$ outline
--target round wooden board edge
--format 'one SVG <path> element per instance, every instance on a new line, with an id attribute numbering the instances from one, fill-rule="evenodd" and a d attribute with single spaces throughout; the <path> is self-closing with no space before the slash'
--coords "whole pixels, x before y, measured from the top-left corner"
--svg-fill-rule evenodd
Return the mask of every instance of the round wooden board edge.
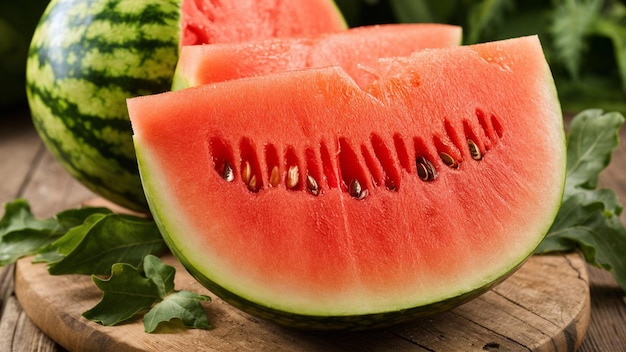
<path id="1" fill-rule="evenodd" d="M 22 258 L 16 264 L 15 285 L 16 295 L 26 313 L 37 326 L 60 345 L 69 350 L 93 350 L 104 347 L 108 350 L 138 351 L 159 349 L 174 350 L 185 350 L 192 346 L 214 346 L 208 349 L 221 345 L 241 345 L 242 350 L 255 350 L 250 347 L 267 340 L 273 341 L 272 350 L 315 350 L 321 345 L 327 350 L 344 350 L 336 347 L 342 338 L 319 335 L 285 329 L 255 319 L 223 302 L 209 293 L 213 300 L 207 307 L 207 312 L 215 326 L 211 331 L 199 330 L 179 331 L 175 333 L 149 334 L 144 332 L 141 320 L 115 327 L 104 327 L 82 317 L 80 311 L 84 311 L 97 303 L 101 294 L 88 276 L 53 277 L 48 274 L 45 265 L 32 263 L 32 258 Z M 433 351 L 448 350 L 445 345 L 438 350 L 436 342 L 428 342 L 455 326 L 449 323 L 450 316 L 483 327 L 493 335 L 484 341 L 500 338 L 515 340 L 532 350 L 541 351 L 575 351 L 581 344 L 589 324 L 590 309 L 589 282 L 586 265 L 578 253 L 563 255 L 532 256 L 515 274 L 487 293 L 453 310 L 447 315 L 437 315 L 426 321 L 419 321 L 414 324 L 406 324 L 388 329 L 385 333 L 394 335 L 409 342 L 404 350 L 410 351 L 410 345 L 419 350 L 415 345 L 434 347 Z M 535 285 L 526 278 L 539 274 L 561 275 L 561 270 L 567 271 L 570 276 L 577 275 L 579 280 L 576 288 L 579 292 L 570 310 L 561 316 L 560 326 L 540 320 L 539 325 L 546 323 L 545 338 L 534 341 L 524 341 L 524 336 L 506 336 L 497 329 L 503 317 L 497 311 L 486 312 L 501 301 L 522 307 L 526 303 L 512 302 L 514 296 L 522 293 L 519 289 L 527 285 Z M 79 285 L 71 297 L 66 298 L 67 307 L 74 307 L 72 312 L 61 309 L 63 297 L 49 297 L 42 290 L 42 280 L 48 280 L 60 287 L 71 281 Z M 163 259 L 177 269 L 176 290 L 186 289 L 202 293 L 202 288 L 170 254 Z M 380 332 L 362 334 L 357 340 L 374 342 Z M 554 294 L 569 294 L 558 287 L 554 287 Z M 234 337 L 245 341 L 224 341 L 225 336 Z M 456 336 L 447 336 L 449 342 L 454 342 Z M 475 313 L 485 311 L 488 315 L 480 316 Z M 482 347 L 489 347 L 490 342 L 486 342 Z M 543 313 L 530 311 L 530 315 Z"/>

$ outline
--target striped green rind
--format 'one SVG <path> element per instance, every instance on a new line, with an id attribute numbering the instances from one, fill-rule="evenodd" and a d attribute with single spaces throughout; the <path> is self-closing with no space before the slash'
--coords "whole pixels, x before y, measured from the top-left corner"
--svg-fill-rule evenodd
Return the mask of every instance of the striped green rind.
<path id="1" fill-rule="evenodd" d="M 138 211 L 148 211 L 138 172 L 129 119 L 126 108 L 126 98 L 169 90 L 178 55 L 181 13 L 179 0 L 52 0 L 40 21 L 31 43 L 27 63 L 27 94 L 34 124 L 46 146 L 73 176 L 95 193 L 119 205 Z"/>

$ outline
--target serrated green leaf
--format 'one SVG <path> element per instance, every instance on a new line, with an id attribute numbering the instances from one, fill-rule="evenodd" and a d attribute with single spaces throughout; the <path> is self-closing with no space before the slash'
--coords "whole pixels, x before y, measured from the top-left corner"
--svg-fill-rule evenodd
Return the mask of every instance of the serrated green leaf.
<path id="1" fill-rule="evenodd" d="M 144 259 L 143 266 L 146 277 L 150 278 L 154 282 L 158 289 L 161 297 L 165 297 L 174 291 L 174 284 L 175 268 L 164 263 L 157 257 L 153 255 L 147 255 Z"/>
<path id="2" fill-rule="evenodd" d="M 69 209 L 57 213 L 54 217 L 62 228 L 68 229 L 82 225 L 91 215 L 98 214 L 104 214 L 104 215 L 113 213 L 110 209 L 102 207 L 83 207 L 79 208 Z"/>
<path id="3" fill-rule="evenodd" d="M 201 302 L 210 301 L 210 297 L 186 291 L 174 291 L 174 284 L 175 268 L 163 263 L 157 256 L 147 255 L 144 259 L 143 269 L 145 276 L 136 268 L 127 264 L 117 263 L 112 266 L 111 277 L 105 280 L 93 276 L 94 283 L 103 291 L 103 296 L 100 302 L 91 309 L 83 314 L 86 318 L 107 326 L 120 324 L 142 313 L 147 311 L 144 317 L 144 328 L 146 332 L 154 332 L 160 324 L 178 319 L 187 327 L 206 329 L 211 327 Z"/>
<path id="4" fill-rule="evenodd" d="M 187 327 L 207 329 L 210 328 L 207 316 L 200 303 L 202 301 L 211 301 L 208 296 L 196 294 L 188 291 L 175 291 L 174 284 L 175 268 L 164 263 L 157 257 L 153 255 L 149 255 L 144 258 L 143 266 L 146 277 L 152 280 L 155 285 L 158 289 L 162 301 L 158 302 L 144 317 L 144 327 L 146 332 L 154 332 L 160 323 L 168 322 L 174 319 L 178 319 Z"/>
<path id="5" fill-rule="evenodd" d="M 33 215 L 27 202 L 22 199 L 17 199 L 4 205 L 5 212 L 0 222 L 0 266 L 2 266 L 13 263 L 23 256 L 32 255 L 40 248 L 56 240 L 59 236 L 58 232 L 59 224 L 53 219 L 38 220 Z"/>
<path id="6" fill-rule="evenodd" d="M 72 274 L 86 274 L 109 275 L 113 263 L 126 263 L 138 268 L 144 257 L 149 254 L 160 254 L 166 250 L 166 246 L 155 223 L 142 218 L 123 214 L 110 213 L 91 215 L 84 224 L 74 228 L 43 251 L 39 258 L 47 259 L 49 273 L 53 275 Z"/>
<path id="7" fill-rule="evenodd" d="M 0 238 L 9 233 L 27 229 L 31 230 L 52 232 L 57 228 L 58 224 L 54 219 L 49 219 L 39 220 L 34 217 L 26 200 L 22 199 L 17 199 L 15 200 L 4 204 L 5 213 L 0 221 Z"/>
<path id="8" fill-rule="evenodd" d="M 31 212 L 28 202 L 23 199 L 18 199 L 5 205 L 5 213 L 0 222 L 0 265 L 5 265 L 11 263 L 24 256 L 39 253 L 34 261 L 56 261 L 63 257 L 56 250 L 47 252 L 51 245 L 63 238 L 68 231 L 74 233 L 76 229 L 81 227 L 88 217 L 94 215 L 111 214 L 110 209 L 95 207 L 87 207 L 65 210 L 48 219 L 36 219 Z M 74 238 L 72 235 L 67 237 Z"/>
<path id="9" fill-rule="evenodd" d="M 161 323 L 169 322 L 174 319 L 179 319 L 187 327 L 202 329 L 210 329 L 211 325 L 208 320 L 206 313 L 201 304 L 202 301 L 210 301 L 210 297 L 183 290 L 169 294 L 160 302 L 155 305 L 144 317 L 144 330 L 149 333 L 154 332 Z"/>
<path id="10" fill-rule="evenodd" d="M 575 187 L 592 189 L 598 186 L 599 173 L 610 163 L 612 152 L 617 146 L 619 142 L 619 129 L 624 122 L 624 118 L 619 112 L 605 113 L 601 110 L 591 108 L 580 113 L 572 120 L 568 136 L 567 157 L 567 171 L 565 197 L 575 193 Z"/>
<path id="11" fill-rule="evenodd" d="M 598 216 L 591 218 L 584 231 L 577 233 L 575 239 L 578 243 L 588 263 L 597 267 L 605 269 L 613 274 L 618 284 L 624 290 L 626 290 L 626 261 L 624 261 L 624 251 L 626 248 L 626 231 L 618 218 L 611 216 Z"/>
<path id="12" fill-rule="evenodd" d="M 51 235 L 51 231 L 45 230 L 24 229 L 5 234 L 0 242 L 0 266 L 8 265 L 15 262 L 22 257 L 34 254 L 41 248 L 51 243 L 56 240 L 58 236 Z"/>
<path id="13" fill-rule="evenodd" d="M 117 263 L 112 266 L 111 271 L 111 277 L 105 280 L 92 276 L 93 281 L 99 289 L 103 291 L 103 296 L 100 302 L 91 309 L 82 314 L 88 319 L 99 323 L 106 326 L 110 326 L 117 325 L 130 319 L 143 312 L 147 311 L 157 302 L 161 300 L 158 290 L 155 284 L 151 279 L 143 277 L 136 268 L 130 265 L 122 263 Z"/>
<path id="14" fill-rule="evenodd" d="M 588 263 L 611 272 L 622 289 L 626 291 L 626 262 L 623 257 L 626 249 L 626 231 L 617 216 L 610 212 L 606 212 L 601 203 L 597 202 L 584 208 L 586 213 L 584 221 L 572 226 L 563 228 L 550 234 L 538 249 L 538 253 L 545 253 L 557 251 L 570 251 L 576 248 L 580 249 Z"/>
<path id="15" fill-rule="evenodd" d="M 161 253 L 167 248 L 153 220 L 122 214 L 116 214 L 105 208 L 85 208 L 71 209 L 58 213 L 53 219 L 39 220 L 34 217 L 27 202 L 21 199 L 5 204 L 5 213 L 0 221 L 0 263 L 10 263 L 25 255 L 37 252 L 36 261 L 49 263 L 48 271 L 52 274 L 111 274 L 107 280 L 92 275 L 92 279 L 98 288 L 103 291 L 103 297 L 97 305 L 83 314 L 86 318 L 107 326 L 120 324 L 148 310 L 144 323 L 147 332 L 152 332 L 162 323 L 177 320 L 187 327 L 207 329 L 211 326 L 201 305 L 201 301 L 209 301 L 210 297 L 186 291 L 177 292 L 174 288 L 175 268 L 165 264 L 157 257 L 151 254 Z M 146 277 L 142 276 L 139 267 L 142 262 Z"/>
<path id="16" fill-rule="evenodd" d="M 575 250 L 579 247 L 575 237 L 582 231 L 586 231 L 590 223 L 594 223 L 593 218 L 604 216 L 605 204 L 599 199 L 594 199 L 590 192 L 597 192 L 597 190 L 588 190 L 588 192 L 575 194 L 562 203 L 557 216 L 547 236 L 537 249 L 535 253 L 564 252 Z"/>
<path id="17" fill-rule="evenodd" d="M 601 200 L 589 199 L 583 194 L 580 193 L 570 196 L 567 200 L 562 203 L 557 216 L 551 228 L 551 232 L 559 231 L 585 223 L 590 216 L 597 212 L 601 212 L 605 209 L 605 205 Z"/>
<path id="18" fill-rule="evenodd" d="M 606 189 L 597 189 L 599 175 L 610 162 L 612 153 L 619 143 L 618 133 L 625 120 L 620 113 L 604 113 L 600 110 L 586 110 L 575 116 L 571 123 L 567 141 L 567 173 L 563 201 L 552 226 L 547 236 L 537 249 L 535 253 L 545 253 L 557 251 L 568 251 L 580 249 L 588 263 L 611 271 L 622 289 L 626 290 L 626 236 L 626 230 L 618 217 L 623 209 L 614 191 Z"/>
<path id="19" fill-rule="evenodd" d="M 90 229 L 101 219 L 108 214 L 103 214 L 95 213 L 90 215 L 80 224 L 69 229 L 65 234 L 46 246 L 40 249 L 34 259 L 34 262 L 39 263 L 55 263 L 60 261 L 72 252 L 88 234 Z"/>

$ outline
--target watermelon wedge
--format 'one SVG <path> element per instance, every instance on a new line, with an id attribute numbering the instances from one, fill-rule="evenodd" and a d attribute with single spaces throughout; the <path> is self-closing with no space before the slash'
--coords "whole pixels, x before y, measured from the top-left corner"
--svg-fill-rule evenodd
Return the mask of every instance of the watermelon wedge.
<path id="1" fill-rule="evenodd" d="M 191 45 L 182 47 L 176 69 L 172 86 L 174 90 L 220 81 L 256 76 L 276 72 L 335 65 L 341 66 L 352 77 L 363 77 L 364 82 L 372 79 L 366 71 L 380 57 L 406 56 L 417 50 L 461 45 L 462 27 L 442 24 L 421 23 L 419 24 L 393 24 L 359 27 L 337 32 L 287 38 L 272 38 L 261 40 L 232 43 L 220 43 L 209 45 Z"/>
<path id="2" fill-rule="evenodd" d="M 551 73 L 536 35 L 485 44 L 420 51 L 410 56 L 382 59 L 370 68 L 370 82 L 358 86 L 353 78 L 338 66 L 284 72 L 218 83 L 127 100 L 140 172 L 150 209 L 173 253 L 202 284 L 230 303 L 254 315 L 288 326 L 317 329 L 358 329 L 390 325 L 451 308 L 488 290 L 517 269 L 541 242 L 559 208 L 565 177 L 565 141 L 561 111 Z"/>

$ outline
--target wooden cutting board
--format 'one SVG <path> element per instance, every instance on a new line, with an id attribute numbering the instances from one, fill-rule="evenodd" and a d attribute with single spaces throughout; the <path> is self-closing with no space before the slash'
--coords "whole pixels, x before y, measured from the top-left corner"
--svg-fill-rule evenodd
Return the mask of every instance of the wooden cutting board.
<path id="1" fill-rule="evenodd" d="M 71 351 L 277 351 L 508 351 L 574 351 L 581 343 L 589 323 L 590 305 L 588 278 L 585 263 L 578 254 L 533 256 L 518 272 L 489 292 L 451 311 L 389 329 L 354 333 L 329 333 L 302 331 L 287 329 L 254 318 L 232 307 L 206 291 L 169 255 L 163 258 L 165 262 L 176 267 L 176 289 L 208 294 L 214 299 L 204 306 L 213 326 L 212 330 L 187 330 L 183 328 L 171 327 L 154 334 L 145 334 L 141 319 L 117 327 L 105 327 L 87 320 L 80 315 L 93 306 L 101 299 L 101 293 L 92 282 L 90 277 L 77 275 L 51 276 L 43 264 L 32 264 L 31 258 L 22 258 L 16 265 L 15 292 L 24 310 L 36 325 L 60 345 Z"/>

